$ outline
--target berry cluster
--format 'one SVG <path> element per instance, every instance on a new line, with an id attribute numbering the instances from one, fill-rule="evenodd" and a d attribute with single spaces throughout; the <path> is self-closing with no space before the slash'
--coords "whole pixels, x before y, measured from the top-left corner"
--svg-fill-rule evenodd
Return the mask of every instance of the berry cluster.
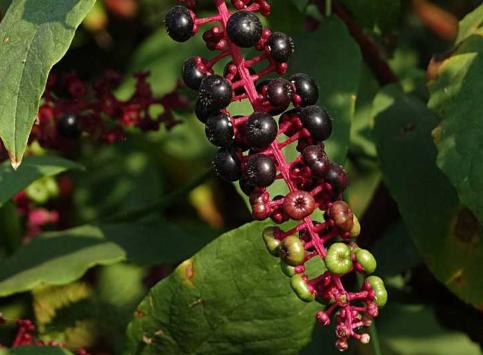
<path id="1" fill-rule="evenodd" d="M 150 85 L 147 81 L 148 73 L 138 73 L 134 75 L 136 82 L 135 89 L 131 97 L 125 100 L 118 99 L 113 92 L 123 78 L 115 72 L 107 71 L 102 78 L 92 85 L 81 80 L 77 75 L 72 73 L 60 76 L 53 74 L 49 76 L 46 89 L 43 95 L 36 122 L 29 138 L 29 142 L 37 141 L 42 147 L 54 149 L 64 152 L 69 150 L 82 135 L 87 136 L 92 140 L 111 143 L 125 139 L 126 130 L 135 127 L 143 131 L 158 131 L 162 123 L 169 129 L 178 123 L 173 114 L 173 110 L 189 108 L 185 98 L 181 95 L 176 90 L 162 97 L 157 97 L 153 95 Z M 3 151 L 0 155 L 3 159 L 7 159 L 7 153 L 3 147 Z M 152 112 L 155 107 L 160 114 L 153 117 Z"/>
<path id="2" fill-rule="evenodd" d="M 185 84 L 200 93 L 195 110 L 197 116 L 206 126 L 206 134 L 210 142 L 219 147 L 213 164 L 218 176 L 229 181 L 239 181 L 241 189 L 249 196 L 253 217 L 259 221 L 270 217 L 277 225 L 290 219 L 298 222 L 297 226 L 285 232 L 275 225 L 264 230 L 263 237 L 269 252 L 281 258 L 282 270 L 290 277 L 293 290 L 304 301 L 318 300 L 328 306 L 316 314 L 317 321 L 327 326 L 335 318 L 336 346 L 339 350 L 347 350 L 349 338 L 354 338 L 364 343 L 370 342 L 369 334 L 360 332 L 362 328 L 367 327 L 387 300 L 387 293 L 381 279 L 375 276 L 368 276 L 359 290 L 353 292 L 348 290 L 341 280 L 352 271 L 370 275 L 376 268 L 376 261 L 369 251 L 359 248 L 355 242 L 360 230 L 359 222 L 341 195 L 347 184 L 346 172 L 341 166 L 329 160 L 322 143 L 332 134 L 332 120 L 327 111 L 316 105 L 319 95 L 317 86 L 308 74 L 298 73 L 288 79 L 280 78 L 264 79 L 269 74 L 286 74 L 287 62 L 294 51 L 294 42 L 288 35 L 263 28 L 256 12 L 266 17 L 270 12 L 270 6 L 265 0 L 231 0 L 236 11 L 232 13 L 224 0 L 214 0 L 218 15 L 200 19 L 193 10 L 195 1 L 189 1 L 189 8 L 179 5 L 170 9 L 166 16 L 165 22 L 168 33 L 175 41 L 184 42 L 194 35 L 202 25 L 211 24 L 202 36 L 208 48 L 219 53 L 209 60 L 196 56 L 187 59 L 183 66 L 182 74 Z M 227 108 L 233 101 L 250 100 L 254 112 L 248 115 L 232 116 Z M 314 278 L 310 280 L 306 274 L 306 263 L 313 257 L 320 257 L 326 267 Z M 267 188 L 277 179 L 283 180 L 290 191 L 284 196 L 271 196 Z M 287 161 L 283 149 L 295 143 L 298 156 L 292 161 Z M 260 54 L 245 59 L 241 48 L 255 48 Z M 214 73 L 214 65 L 226 60 L 223 75 Z M 319 221 L 311 217 L 317 209 L 323 211 L 324 219 Z M 275 115 L 280 115 L 277 123 Z"/>
<path id="3" fill-rule="evenodd" d="M 51 346 L 55 347 L 64 348 L 65 344 L 60 342 L 54 341 L 45 342 L 41 340 L 36 340 L 34 336 L 34 332 L 36 331 L 36 327 L 33 322 L 27 319 L 20 319 L 15 322 L 17 327 L 17 331 L 13 342 L 10 348 L 14 348 L 22 346 L 37 346 L 41 347 L 46 346 Z M 89 355 L 91 354 L 82 348 L 78 349 L 74 352 L 77 355 Z M 5 318 L 4 319 L 0 313 L 0 324 L 4 324 L 7 322 Z M 0 345 L 0 349 L 3 349 L 2 345 Z"/>

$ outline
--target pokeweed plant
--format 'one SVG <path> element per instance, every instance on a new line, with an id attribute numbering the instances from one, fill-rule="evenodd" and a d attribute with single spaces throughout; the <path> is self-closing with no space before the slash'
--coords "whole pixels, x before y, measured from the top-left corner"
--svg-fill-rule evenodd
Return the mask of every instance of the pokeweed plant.
<path id="1" fill-rule="evenodd" d="M 195 12 L 196 1 L 187 1 L 170 9 L 165 18 L 167 32 L 175 41 L 184 42 L 199 32 L 201 26 L 210 26 L 202 35 L 208 49 L 218 52 L 211 59 L 193 55 L 185 60 L 182 70 L 182 78 L 187 87 L 199 91 L 194 113 L 204 123 L 207 139 L 219 149 L 213 161 L 213 167 L 218 176 L 227 181 L 239 181 L 240 187 L 249 197 L 253 218 L 260 221 L 269 218 L 277 225 L 292 219 L 297 225 L 285 231 L 275 225 L 265 229 L 261 235 L 269 252 L 281 259 L 281 268 L 289 278 L 292 289 L 302 301 L 309 302 L 316 300 L 326 305 L 325 309 L 316 313 L 316 318 L 323 326 L 335 321 L 336 348 L 342 351 L 348 349 L 351 337 L 367 344 L 371 338 L 365 330 L 387 302 L 387 292 L 381 278 L 369 275 L 376 270 L 376 260 L 370 252 L 357 246 L 356 240 L 360 232 L 359 221 L 343 198 L 343 192 L 347 185 L 347 174 L 343 167 L 329 159 L 324 150 L 324 141 L 330 137 L 332 130 L 332 119 L 326 110 L 317 105 L 319 94 L 315 81 L 308 74 L 298 73 L 286 78 L 273 76 L 287 73 L 289 57 L 294 53 L 294 41 L 288 35 L 263 27 L 257 15 L 268 16 L 272 6 L 264 0 L 232 0 L 231 4 L 237 10 L 231 13 L 225 0 L 215 0 L 216 16 L 200 17 Z M 326 268 L 320 271 L 318 276 L 310 279 L 306 274 L 306 263 L 313 258 L 322 258 Z M 244 100 L 250 101 L 253 112 L 242 115 L 231 115 L 229 106 L 232 102 Z M 365 278 L 360 290 L 351 291 L 344 283 L 351 273 L 361 273 Z M 285 195 L 271 196 L 268 188 L 276 180 L 282 180 L 290 191 Z M 286 157 L 285 148 L 296 144 L 297 156 L 290 162 Z M 323 211 L 324 218 L 320 221 L 312 217 L 317 210 Z M 223 72 L 215 73 L 215 65 L 225 62 Z M 256 55 L 247 56 L 244 51 L 249 48 L 256 50 Z"/>

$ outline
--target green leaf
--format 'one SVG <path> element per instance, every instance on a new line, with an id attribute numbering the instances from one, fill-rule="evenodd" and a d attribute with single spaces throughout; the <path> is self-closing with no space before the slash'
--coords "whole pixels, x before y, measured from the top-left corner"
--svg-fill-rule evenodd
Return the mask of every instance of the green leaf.
<path id="1" fill-rule="evenodd" d="M 296 354 L 309 340 L 315 319 L 314 314 L 320 307 L 317 302 L 303 303 L 290 288 L 289 280 L 280 269 L 279 260 L 267 252 L 260 235 L 267 223 L 255 222 L 224 234 L 211 243 L 194 256 L 179 265 L 173 274 L 156 285 L 137 309 L 135 318 L 128 327 L 129 342 L 127 353 L 132 354 L 252 354 Z"/>
<path id="2" fill-rule="evenodd" d="M 177 227 L 167 222 L 156 221 L 139 223 L 104 225 L 87 225 L 59 232 L 44 233 L 36 238 L 30 243 L 22 247 L 14 254 L 0 263 L 0 298 L 16 293 L 30 290 L 39 285 L 60 285 L 69 283 L 79 278 L 90 268 L 97 265 L 106 265 L 128 260 L 145 265 L 152 265 L 162 263 L 174 263 L 191 255 L 207 242 L 206 238 L 194 236 L 185 233 Z"/>
<path id="3" fill-rule="evenodd" d="M 356 95 L 358 90 L 361 67 L 361 56 L 359 48 L 348 32 L 345 26 L 339 19 L 332 17 L 321 24 L 317 31 L 295 37 L 296 50 L 290 65 L 292 72 L 302 72 L 307 73 L 313 77 L 319 86 L 320 99 L 319 104 L 327 108 L 333 119 L 333 132 L 331 137 L 326 143 L 328 153 L 331 159 L 341 162 L 345 160 L 349 142 L 351 121 L 354 115 Z"/>
<path id="4" fill-rule="evenodd" d="M 53 176 L 68 170 L 83 170 L 82 166 L 74 162 L 62 158 L 50 156 L 31 156 L 25 158 L 24 163 L 16 171 L 11 167 L 8 162 L 3 162 L 0 166 L 0 207 L 4 205 L 7 201 L 17 193 L 29 186 L 31 183 L 40 178 L 48 176 Z"/>
<path id="5" fill-rule="evenodd" d="M 476 219 L 467 209 L 460 206 L 456 193 L 447 178 L 436 166 L 436 150 L 431 138 L 431 131 L 439 120 L 422 102 L 411 96 L 403 94 L 396 86 L 388 86 L 379 93 L 374 102 L 376 120 L 375 133 L 379 158 L 384 180 L 391 193 L 397 202 L 404 221 L 409 230 L 417 248 L 436 277 L 464 301 L 480 306 L 483 301 L 483 279 L 481 275 L 483 255 L 483 244 L 479 242 L 482 236 L 482 230 Z"/>
<path id="6" fill-rule="evenodd" d="M 67 50 L 73 38 L 76 29 L 93 5 L 96 0 L 17 0 L 12 3 L 0 25 L 0 78 L 2 78 L 2 89 L 0 93 L 0 136 L 9 154 L 12 164 L 15 168 L 21 163 L 31 129 L 37 114 L 41 96 L 44 90 L 48 74 L 53 65 L 61 59 Z"/>
<path id="7" fill-rule="evenodd" d="M 428 106 L 439 114 L 441 118 L 441 123 L 434 131 L 434 140 L 437 146 L 438 152 L 437 164 L 448 177 L 456 189 L 461 202 L 472 210 L 477 216 L 479 220 L 483 222 L 483 165 L 479 162 L 483 161 L 483 150 L 481 145 L 483 141 L 483 127 L 480 122 L 483 114 L 483 107 L 478 103 L 483 87 L 483 32 L 481 36 L 473 35 L 460 44 L 456 52 L 442 63 L 439 69 L 438 77 L 430 86 L 430 99 Z"/>
<path id="8" fill-rule="evenodd" d="M 401 10 L 401 0 L 374 0 L 370 1 L 362 0 L 342 0 L 342 2 L 349 10 L 356 21 L 364 27 L 370 30 L 378 29 L 384 32 L 392 30 L 397 26 Z"/>
<path id="9" fill-rule="evenodd" d="M 12 349 L 10 349 L 4 354 L 13 355 L 73 355 L 73 353 L 66 349 L 60 348 L 61 347 L 45 346 L 40 347 L 38 346 L 23 346 Z"/>
<path id="10" fill-rule="evenodd" d="M 483 24 L 483 5 L 480 5 L 474 10 L 468 14 L 460 21 L 458 35 L 456 40 L 456 44 L 460 43 L 471 35 L 479 32 L 481 35 L 481 28 Z"/>

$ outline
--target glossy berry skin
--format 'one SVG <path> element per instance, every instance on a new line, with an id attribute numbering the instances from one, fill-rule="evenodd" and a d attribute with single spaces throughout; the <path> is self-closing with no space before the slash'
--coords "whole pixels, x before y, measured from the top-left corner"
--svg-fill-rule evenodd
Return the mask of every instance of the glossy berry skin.
<path id="1" fill-rule="evenodd" d="M 317 141 L 323 141 L 330 137 L 332 130 L 332 122 L 327 112 L 323 109 L 317 106 L 309 106 L 304 108 L 301 112 L 301 119 L 304 126 L 310 133 L 312 138 Z"/>
<path id="2" fill-rule="evenodd" d="M 282 240 L 281 244 L 280 253 L 282 260 L 286 263 L 291 266 L 296 266 L 300 265 L 304 262 L 305 258 L 305 250 L 302 242 L 297 236 L 291 235 Z"/>
<path id="3" fill-rule="evenodd" d="M 354 213 L 353 215 L 353 224 L 352 228 L 350 232 L 350 237 L 355 238 L 359 236 L 361 231 L 361 227 L 358 219 L 356 215 Z"/>
<path id="4" fill-rule="evenodd" d="M 205 106 L 211 110 L 215 110 L 224 108 L 230 104 L 232 96 L 232 89 L 230 83 L 226 79 L 219 75 L 211 75 L 204 78 L 201 82 L 199 92 L 199 99 Z"/>
<path id="5" fill-rule="evenodd" d="M 281 246 L 281 241 L 275 238 L 275 234 L 276 228 L 274 227 L 268 227 L 266 228 L 265 228 L 262 234 L 267 249 L 272 255 L 277 256 L 279 255 Z"/>
<path id="6" fill-rule="evenodd" d="M 59 119 L 57 123 L 57 127 L 59 134 L 66 138 L 74 139 L 79 137 L 81 134 L 81 129 L 78 115 L 72 114 L 66 114 Z"/>
<path id="7" fill-rule="evenodd" d="M 213 166 L 216 173 L 219 177 L 227 181 L 234 181 L 238 180 L 241 176 L 241 167 L 238 159 L 234 153 L 230 149 L 221 148 L 217 153 L 213 161 Z"/>
<path id="8" fill-rule="evenodd" d="M 266 147 L 272 143 L 276 137 L 278 128 L 276 123 L 274 119 L 270 114 L 262 112 L 254 112 L 249 118 L 246 124 L 245 131 L 245 137 L 248 144 L 253 148 L 262 148 Z"/>
<path id="9" fill-rule="evenodd" d="M 300 220 L 310 215 L 314 211 L 315 205 L 315 201 L 312 195 L 308 192 L 299 190 L 290 192 L 285 198 L 283 204 L 283 208 L 289 217 L 295 220 Z"/>
<path id="10" fill-rule="evenodd" d="M 220 110 L 214 109 L 213 109 L 209 106 L 205 104 L 199 99 L 196 101 L 195 108 L 195 114 L 198 119 L 203 123 L 206 123 L 207 119 L 218 111 Z"/>
<path id="11" fill-rule="evenodd" d="M 267 48 L 270 53 L 271 57 L 277 62 L 282 63 L 287 62 L 290 57 L 294 51 L 294 43 L 291 37 L 283 33 L 279 32 L 273 32 L 268 39 L 266 44 Z"/>
<path id="12" fill-rule="evenodd" d="M 335 163 L 331 163 L 330 167 L 325 176 L 325 181 L 329 183 L 332 187 L 335 193 L 340 193 L 346 188 L 347 184 L 347 175 L 343 167 Z"/>
<path id="13" fill-rule="evenodd" d="M 275 179 L 276 173 L 276 169 L 274 161 L 270 157 L 260 154 L 250 156 L 250 157 L 247 163 L 246 170 L 247 177 L 255 186 L 262 187 L 266 187 L 271 185 Z"/>
<path id="14" fill-rule="evenodd" d="M 335 201 L 329 208 L 327 212 L 329 216 L 334 222 L 336 226 L 340 229 L 345 232 L 351 232 L 353 225 L 353 215 L 352 211 L 349 206 L 345 201 Z"/>
<path id="15" fill-rule="evenodd" d="M 328 270 L 332 273 L 338 275 L 343 275 L 351 271 L 353 265 L 351 256 L 351 252 L 350 247 L 343 243 L 334 243 L 329 247 L 325 261 Z"/>
<path id="16" fill-rule="evenodd" d="M 205 132 L 208 139 L 211 143 L 217 146 L 222 147 L 226 147 L 230 146 L 233 142 L 234 138 L 234 130 L 230 119 L 228 115 L 222 111 L 218 113 L 210 116 L 207 120 L 205 128 Z"/>
<path id="17" fill-rule="evenodd" d="M 241 177 L 239 181 L 239 184 L 241 189 L 246 195 L 250 195 L 254 190 L 255 189 L 255 185 L 245 177 Z"/>
<path id="18" fill-rule="evenodd" d="M 287 264 L 287 263 L 282 260 L 281 260 L 280 264 L 282 272 L 287 276 L 291 277 L 295 275 L 296 274 L 295 267 Z"/>
<path id="19" fill-rule="evenodd" d="M 302 152 L 302 156 L 304 161 L 310 169 L 313 175 L 319 177 L 323 177 L 328 171 L 330 167 L 330 163 L 328 158 L 321 145 L 310 145 L 306 147 Z"/>
<path id="20" fill-rule="evenodd" d="M 306 302 L 310 302 L 315 300 L 315 295 L 314 293 L 309 286 L 302 276 L 298 274 L 291 277 L 291 282 L 290 280 L 291 286 L 294 291 L 300 299 Z"/>
<path id="21" fill-rule="evenodd" d="M 198 68 L 197 61 L 198 58 L 194 57 L 190 57 L 184 62 L 182 72 L 182 77 L 185 85 L 194 90 L 198 90 L 200 86 L 202 81 L 207 75 L 207 74 L 203 72 Z"/>
<path id="22" fill-rule="evenodd" d="M 174 40 L 178 42 L 185 42 L 192 36 L 194 27 L 194 22 L 192 17 L 189 11 L 186 7 L 178 5 L 171 8 L 168 12 L 165 18 L 165 23 L 167 31 L 170 37 Z"/>
<path id="23" fill-rule="evenodd" d="M 229 19 L 227 23 L 227 32 L 230 39 L 232 41 L 239 47 L 247 48 L 255 46 L 259 40 L 262 34 L 262 25 L 258 17 L 251 12 L 247 11 L 240 11 L 233 14 Z"/>
<path id="24" fill-rule="evenodd" d="M 278 79 L 270 80 L 267 85 L 267 91 L 266 96 L 269 102 L 273 108 L 270 113 L 277 114 L 283 112 L 287 109 L 290 104 L 291 100 L 291 86 L 289 82 L 284 79 L 280 78 Z"/>
<path id="25" fill-rule="evenodd" d="M 369 274 L 374 272 L 377 268 L 377 264 L 376 260 L 372 254 L 367 250 L 363 249 L 358 249 L 354 252 L 356 259 L 356 261 L 361 265 L 365 272 Z"/>
<path id="26" fill-rule="evenodd" d="M 379 307 L 383 307 L 387 302 L 388 294 L 383 281 L 380 277 L 376 276 L 371 276 L 367 277 L 366 282 L 370 285 L 374 292 L 375 296 L 375 302 Z"/>
<path id="27" fill-rule="evenodd" d="M 313 105 L 317 102 L 319 97 L 319 93 L 318 88 L 314 80 L 308 75 L 303 73 L 299 73 L 291 76 L 289 80 L 292 84 L 294 88 L 295 93 L 300 96 L 301 100 L 300 106 L 304 107 L 307 106 Z"/>

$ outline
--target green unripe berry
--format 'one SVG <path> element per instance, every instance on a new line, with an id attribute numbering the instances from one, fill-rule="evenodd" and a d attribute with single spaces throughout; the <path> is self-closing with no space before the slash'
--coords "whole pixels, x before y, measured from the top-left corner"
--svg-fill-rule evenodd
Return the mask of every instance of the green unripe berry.
<path id="1" fill-rule="evenodd" d="M 44 185 L 49 194 L 49 195 L 51 198 L 55 198 L 59 196 L 59 189 L 58 185 L 56 181 L 53 177 L 47 177 L 43 179 Z"/>
<path id="2" fill-rule="evenodd" d="M 333 243 L 329 248 L 325 260 L 326 265 L 328 270 L 332 273 L 338 275 L 343 275 L 349 272 L 352 268 L 353 264 L 352 265 L 351 251 L 350 247 L 343 243 Z"/>
<path id="3" fill-rule="evenodd" d="M 283 260 L 289 265 L 293 266 L 297 266 L 301 264 L 305 261 L 305 252 L 304 248 L 303 243 L 297 236 L 292 235 L 283 239 L 281 247 L 280 254 Z"/>
<path id="4" fill-rule="evenodd" d="M 275 238 L 275 231 L 278 229 L 275 227 L 268 227 L 263 230 L 262 235 L 266 246 L 268 251 L 273 255 L 275 256 L 279 256 L 280 252 L 281 245 L 281 241 Z"/>
<path id="5" fill-rule="evenodd" d="M 28 198 L 38 204 L 42 204 L 46 203 L 49 199 L 50 195 L 49 196 L 49 192 L 46 188 L 42 180 L 39 180 L 35 181 L 27 187 L 25 191 Z"/>
<path id="6" fill-rule="evenodd" d="M 380 277 L 376 276 L 369 276 L 366 280 L 369 284 L 373 290 L 375 295 L 375 302 L 377 306 L 382 307 L 387 303 L 388 294 L 383 281 Z"/>
<path id="7" fill-rule="evenodd" d="M 310 302 L 315 300 L 315 295 L 307 283 L 304 279 L 301 274 L 297 274 L 293 276 L 292 276 L 290 281 L 291 285 L 291 286 L 297 295 L 300 299 L 306 302 Z"/>
<path id="8" fill-rule="evenodd" d="M 353 218 L 353 224 L 352 228 L 350 232 L 350 236 L 353 238 L 355 238 L 359 236 L 361 231 L 361 227 L 358 219 L 354 213 Z"/>
<path id="9" fill-rule="evenodd" d="M 295 268 L 294 266 L 289 265 L 285 262 L 282 259 L 280 264 L 281 266 L 281 268 L 284 274 L 290 277 L 296 275 Z"/>
<path id="10" fill-rule="evenodd" d="M 357 249 L 354 254 L 355 254 L 357 262 L 362 266 L 365 272 L 370 274 L 376 270 L 377 264 L 376 260 L 372 254 L 367 250 L 363 249 Z"/>

